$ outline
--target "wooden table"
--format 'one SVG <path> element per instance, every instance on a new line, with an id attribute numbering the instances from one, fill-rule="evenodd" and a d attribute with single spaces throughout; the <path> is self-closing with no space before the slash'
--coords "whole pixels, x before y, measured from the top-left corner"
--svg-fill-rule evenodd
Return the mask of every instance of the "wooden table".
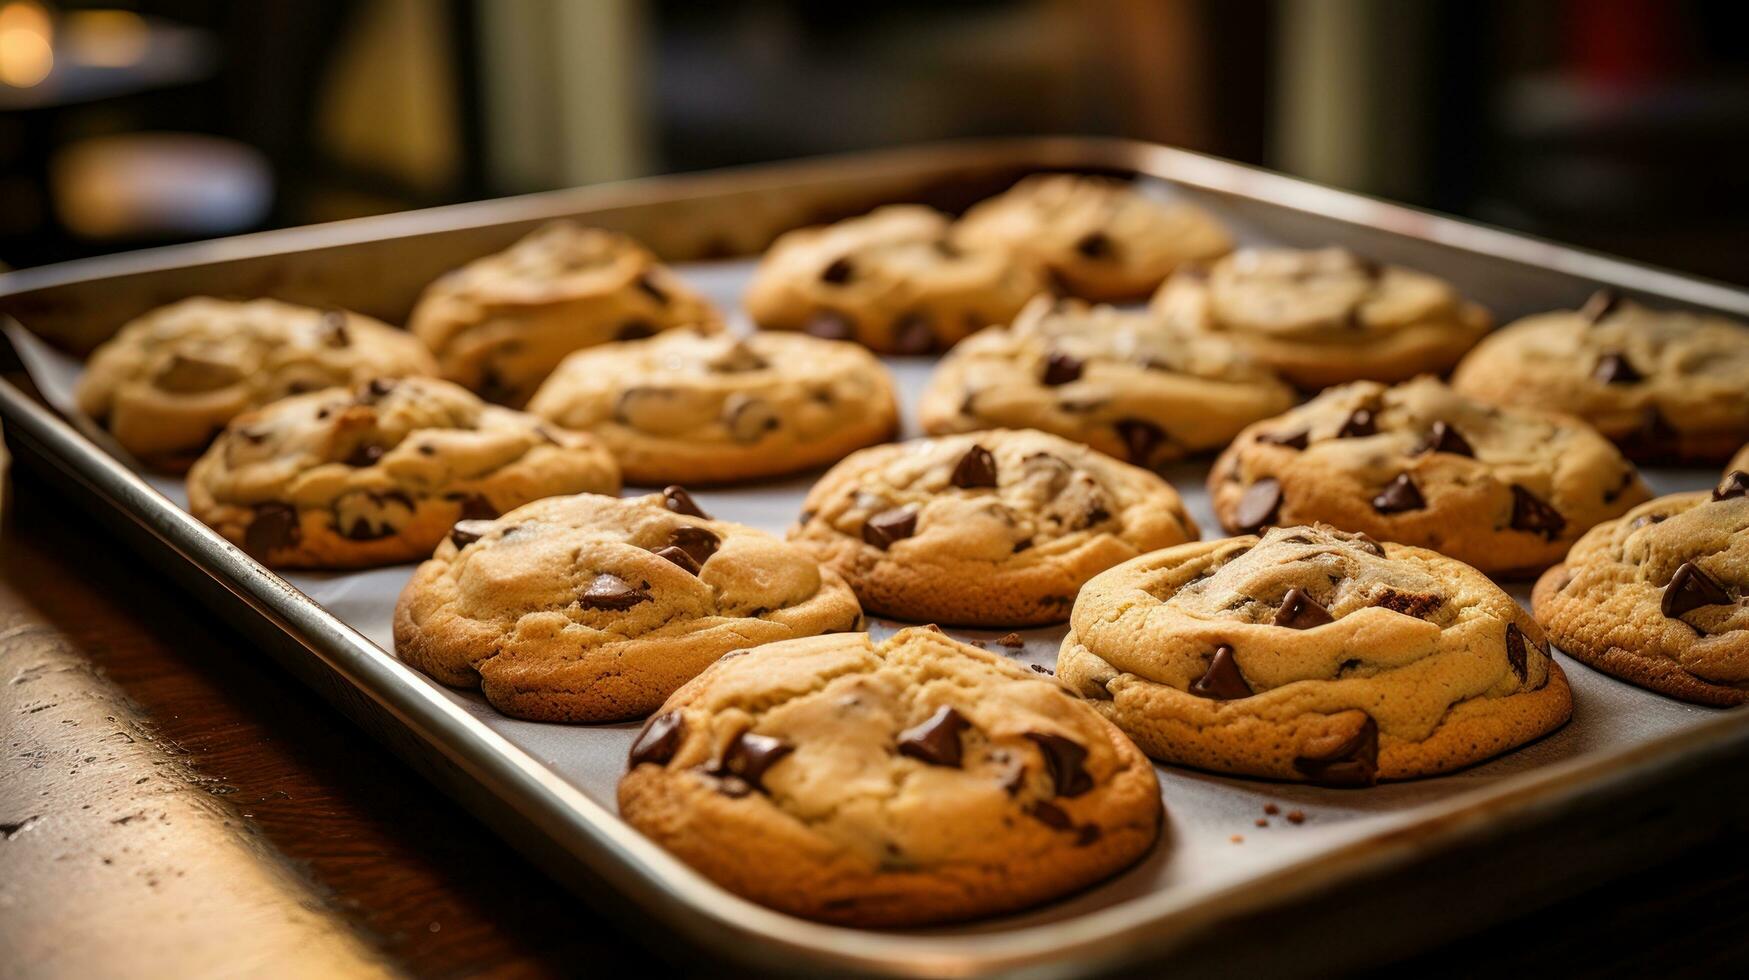
<path id="1" fill-rule="evenodd" d="M 380 749 L 202 608 L 133 563 L 130 554 L 27 473 L 15 474 L 0 543 L 0 715 L 6 751 L 0 774 L 0 977 L 199 976 L 220 972 L 317 975 L 528 976 L 672 971 L 656 952 L 635 945 Z M 1677 859 L 1404 961 L 1375 963 L 1380 972 L 1457 977 L 1489 971 L 1707 976 L 1749 964 L 1749 867 L 1738 828 Z"/>

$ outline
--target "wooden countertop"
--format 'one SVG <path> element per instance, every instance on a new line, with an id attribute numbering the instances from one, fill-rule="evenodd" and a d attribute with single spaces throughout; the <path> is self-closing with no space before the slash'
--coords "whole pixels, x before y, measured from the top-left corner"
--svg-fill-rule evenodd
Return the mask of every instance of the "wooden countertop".
<path id="1" fill-rule="evenodd" d="M 0 715 L 6 751 L 0 775 L 0 977 L 275 975 L 551 976 L 673 969 L 552 882 L 186 596 L 136 564 L 130 552 L 28 474 L 17 474 L 8 497 L 0 545 Z M 1705 845 L 1669 861 L 1409 959 L 1374 963 L 1382 971 L 1456 977 L 1491 971 L 1711 976 L 1749 961 L 1749 860 L 1742 858 L 1741 827 L 1727 827 Z"/>

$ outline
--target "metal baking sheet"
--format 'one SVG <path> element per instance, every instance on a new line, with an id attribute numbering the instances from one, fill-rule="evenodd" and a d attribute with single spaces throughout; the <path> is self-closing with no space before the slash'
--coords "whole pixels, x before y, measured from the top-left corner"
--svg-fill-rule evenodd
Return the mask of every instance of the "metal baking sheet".
<path id="1" fill-rule="evenodd" d="M 1045 974 L 1117 966 L 1168 951 L 1208 924 L 1427 854 L 1522 808 L 1568 805 L 1646 760 L 1647 750 L 1693 751 L 1696 743 L 1741 740 L 1749 717 L 1683 704 L 1626 685 L 1561 657 L 1575 690 L 1576 714 L 1567 727 L 1517 752 L 1449 776 L 1348 792 L 1157 767 L 1168 814 L 1163 842 L 1140 864 L 1103 885 L 1025 913 L 958 926 L 906 932 L 856 931 L 806 922 L 754 906 L 717 888 L 639 837 L 615 817 L 614 793 L 636 725 L 570 726 L 505 719 L 474 693 L 441 688 L 393 660 L 390 622 L 393 603 L 413 566 L 348 573 L 290 573 L 281 581 L 185 515 L 181 480 L 134 473 L 10 386 L 0 390 L 0 411 L 67 470 L 254 607 L 263 628 L 295 633 L 307 651 L 396 718 L 423 748 L 466 770 L 489 804 L 507 806 L 662 922 L 706 947 L 750 964 L 880 973 L 969 975 L 1023 968 Z M 748 251 L 790 226 L 901 199 L 958 205 L 1032 169 L 1112 169 L 1138 172 L 1148 193 L 1193 198 L 1234 226 L 1244 244 L 1341 244 L 1447 276 L 1503 318 L 1578 302 L 1595 283 L 1611 282 L 1661 302 L 1749 312 L 1749 294 L 1414 212 L 1164 148 L 1122 143 L 1035 141 L 903 153 L 528 198 L 234 240 L 0 276 L 0 307 L 61 346 L 14 325 L 7 334 L 47 403 L 75 421 L 69 396 L 82 350 L 143 308 L 197 291 L 345 304 L 399 320 L 418 285 L 450 264 L 495 249 L 543 217 L 571 214 L 635 229 L 680 261 L 677 270 L 747 327 L 738 304 L 752 260 L 698 260 L 726 247 L 706 218 L 730 222 Z M 697 493 L 709 512 L 781 534 L 797 513 L 812 477 Z M 1206 460 L 1167 471 L 1208 537 L 1220 534 L 1203 489 Z M 915 405 L 933 362 L 889 357 L 913 434 Z M 1658 493 L 1711 487 L 1716 471 L 1665 469 L 1646 474 Z M 1017 659 L 1053 666 L 1063 627 L 1029 631 Z M 1307 815 L 1297 826 L 1276 815 L 1256 827 L 1268 804 Z M 372 293 L 370 275 L 388 270 L 390 254 L 404 271 Z M 985 644 L 1005 631 L 949 630 Z M 877 637 L 904 624 L 873 619 Z M 1529 582 L 1505 583 L 1523 601 Z"/>

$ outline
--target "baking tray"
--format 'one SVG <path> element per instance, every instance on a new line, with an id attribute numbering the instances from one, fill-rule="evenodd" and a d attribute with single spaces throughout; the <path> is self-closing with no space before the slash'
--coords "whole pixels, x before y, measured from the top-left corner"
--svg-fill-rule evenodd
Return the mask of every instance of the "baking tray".
<path id="1" fill-rule="evenodd" d="M 751 260 L 780 231 L 905 200 L 957 210 L 1034 171 L 1066 170 L 1134 175 L 1147 193 L 1192 199 L 1225 219 L 1246 244 L 1339 245 L 1441 274 L 1505 319 L 1578 302 L 1603 283 L 1653 302 L 1749 315 L 1749 293 L 1156 145 L 1109 140 L 1039 139 L 945 145 L 624 183 L 254 235 L 0 275 L 0 311 L 9 317 L 0 410 L 16 449 L 135 547 L 541 864 L 669 950 L 697 952 L 753 970 L 891 975 L 1081 974 L 1173 960 L 1181 971 L 1223 973 L 1245 966 L 1299 974 L 1375 960 L 1532 907 L 1597 877 L 1647 862 L 1740 815 L 1739 801 L 1706 791 L 1711 775 L 1749 756 L 1749 715 L 1684 705 L 1622 684 L 1562 657 L 1575 688 L 1576 716 L 1566 728 L 1524 749 L 1450 776 L 1349 792 L 1159 768 L 1169 818 L 1161 846 L 1113 881 L 1030 912 L 953 927 L 900 932 L 852 930 L 799 920 L 740 900 L 683 866 L 616 818 L 612 793 L 637 725 L 565 726 L 504 719 L 474 693 L 444 690 L 390 655 L 389 602 L 412 566 L 345 574 L 273 574 L 185 514 L 178 482 L 134 473 L 65 401 L 74 360 L 139 312 L 188 295 L 259 296 L 351 308 L 400 323 L 421 287 L 444 271 L 507 244 L 542 221 L 565 215 L 638 235 L 734 315 Z M 713 514 L 782 532 L 812 477 L 698 494 Z M 1208 535 L 1217 528 L 1201 486 L 1206 460 L 1167 471 Z M 1656 470 L 1647 475 L 1658 492 L 1711 486 L 1712 470 Z M 889 358 L 910 413 L 932 362 Z M 1051 665 L 1062 628 L 1029 631 L 1019 659 Z M 1308 814 L 1306 823 L 1253 826 L 1268 803 Z M 1004 631 L 949 631 L 985 642 Z"/>

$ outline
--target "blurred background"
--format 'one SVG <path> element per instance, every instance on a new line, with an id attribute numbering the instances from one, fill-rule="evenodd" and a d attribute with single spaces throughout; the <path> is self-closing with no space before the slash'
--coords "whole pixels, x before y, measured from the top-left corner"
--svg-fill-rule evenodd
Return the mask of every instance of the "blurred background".
<path id="1" fill-rule="evenodd" d="M 1749 284 L 1749 40 L 1740 3 L 1606 0 L 892 0 L 868 5 L 776 0 L 148 0 L 0 0 L 0 262 L 16 267 L 192 239 L 637 176 L 958 137 L 1051 133 L 1112 134 L 1161 141 L 1738 283 Z"/>

